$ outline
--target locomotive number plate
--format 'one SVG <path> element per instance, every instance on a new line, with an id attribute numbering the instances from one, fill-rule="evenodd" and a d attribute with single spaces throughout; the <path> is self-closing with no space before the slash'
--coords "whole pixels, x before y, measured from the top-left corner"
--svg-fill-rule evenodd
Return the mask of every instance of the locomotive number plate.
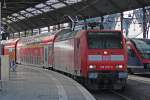
<path id="1" fill-rule="evenodd" d="M 111 60 L 111 57 L 109 56 L 104 56 L 101 58 L 105 61 Z"/>

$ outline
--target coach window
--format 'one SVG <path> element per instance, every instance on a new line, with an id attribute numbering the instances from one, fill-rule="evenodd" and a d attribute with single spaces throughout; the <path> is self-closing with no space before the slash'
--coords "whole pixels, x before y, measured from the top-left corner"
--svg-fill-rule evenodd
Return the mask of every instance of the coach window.
<path id="1" fill-rule="evenodd" d="M 30 64 L 33 64 L 33 56 L 31 56 L 31 60 Z"/>
<path id="2" fill-rule="evenodd" d="M 35 64 L 37 64 L 37 56 L 35 56 Z"/>
<path id="3" fill-rule="evenodd" d="M 37 60 L 36 64 L 38 64 L 38 56 L 36 56 L 36 62 Z"/>
<path id="4" fill-rule="evenodd" d="M 80 46 L 80 40 L 81 39 L 77 38 L 77 48 L 81 47 Z"/>
<path id="5" fill-rule="evenodd" d="M 48 51 L 46 47 L 45 50 L 45 61 L 49 60 L 47 59 Z"/>
<path id="6" fill-rule="evenodd" d="M 37 56 L 37 64 L 39 64 L 39 56 Z"/>

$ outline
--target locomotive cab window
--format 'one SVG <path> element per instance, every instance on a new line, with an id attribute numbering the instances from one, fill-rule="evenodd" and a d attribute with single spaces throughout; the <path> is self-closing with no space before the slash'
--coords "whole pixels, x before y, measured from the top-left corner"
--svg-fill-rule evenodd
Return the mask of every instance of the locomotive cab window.
<path id="1" fill-rule="evenodd" d="M 117 32 L 89 32 L 87 37 L 88 45 L 90 49 L 119 49 L 123 48 L 122 45 L 122 36 L 120 32 L 116 33 Z"/>
<path id="2" fill-rule="evenodd" d="M 47 55 L 48 55 L 48 51 L 46 47 L 45 49 L 45 61 L 47 61 L 48 60 Z"/>

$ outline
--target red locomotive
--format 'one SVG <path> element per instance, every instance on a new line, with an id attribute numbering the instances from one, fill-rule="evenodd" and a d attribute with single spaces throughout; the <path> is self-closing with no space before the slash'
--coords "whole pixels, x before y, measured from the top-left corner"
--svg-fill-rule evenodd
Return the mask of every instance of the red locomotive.
<path id="1" fill-rule="evenodd" d="M 116 88 L 121 89 L 125 87 L 127 76 L 127 53 L 125 44 L 125 40 L 121 32 L 121 31 L 101 30 L 83 30 L 76 32 L 74 31 L 63 34 L 57 36 L 54 42 L 54 69 L 56 69 L 70 74 L 76 76 L 81 77 L 85 80 L 88 80 L 89 83 L 93 82 L 97 84 L 101 84 L 100 86 L 106 85 L 106 83 L 112 83 L 111 85 Z"/>

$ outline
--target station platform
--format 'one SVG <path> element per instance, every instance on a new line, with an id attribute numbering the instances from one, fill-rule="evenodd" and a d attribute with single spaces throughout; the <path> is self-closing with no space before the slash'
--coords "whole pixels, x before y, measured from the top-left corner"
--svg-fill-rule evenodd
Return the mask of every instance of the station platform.
<path id="1" fill-rule="evenodd" d="M 10 77 L 9 81 L 3 82 L 3 88 L 1 92 L 0 90 L 0 100 L 95 100 L 95 98 L 83 87 L 75 81 L 70 78 L 58 73 L 53 71 L 35 67 L 32 66 L 18 65 L 16 72 L 10 72 Z"/>

